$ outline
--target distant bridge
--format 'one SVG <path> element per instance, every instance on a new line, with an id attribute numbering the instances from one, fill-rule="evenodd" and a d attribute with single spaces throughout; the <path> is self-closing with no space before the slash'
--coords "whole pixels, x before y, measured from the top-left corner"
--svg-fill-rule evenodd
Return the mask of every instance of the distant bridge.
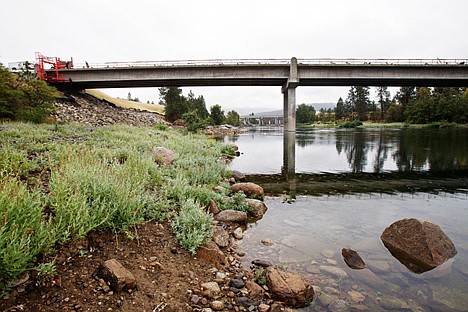
<path id="1" fill-rule="evenodd" d="M 418 86 L 463 87 L 468 86 L 468 59 L 374 59 L 370 60 L 358 59 L 299 59 L 293 58 L 289 60 L 280 59 L 260 60 L 221 60 L 150 62 L 139 62 L 127 63 L 119 62 L 88 65 L 71 69 L 61 69 L 57 71 L 68 81 L 53 83 L 59 87 L 70 87 L 82 89 L 97 88 L 145 87 L 155 87 L 176 86 L 180 87 L 203 86 L 281 86 L 284 97 L 284 122 L 286 131 L 295 131 L 295 90 L 297 86 Z"/>

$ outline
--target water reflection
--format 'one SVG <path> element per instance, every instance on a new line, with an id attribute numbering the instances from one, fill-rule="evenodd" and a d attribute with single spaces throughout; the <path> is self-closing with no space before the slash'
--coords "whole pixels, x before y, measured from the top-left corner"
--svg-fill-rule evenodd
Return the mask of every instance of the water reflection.
<path id="1" fill-rule="evenodd" d="M 257 130 L 228 140 L 236 143 L 244 154 L 233 162 L 232 168 L 249 174 L 249 179 L 262 185 L 268 194 L 288 194 L 294 197 L 298 194 L 313 194 L 311 195 L 381 192 L 385 193 L 425 191 L 448 191 L 468 189 L 468 129 L 314 129 L 298 130 L 296 135 L 290 133 L 283 136 L 282 128 L 269 128 Z"/>

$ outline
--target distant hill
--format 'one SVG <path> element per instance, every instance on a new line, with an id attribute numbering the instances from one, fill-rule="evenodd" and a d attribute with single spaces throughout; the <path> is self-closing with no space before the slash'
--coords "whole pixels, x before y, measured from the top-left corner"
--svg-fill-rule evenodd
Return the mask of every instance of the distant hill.
<path id="1" fill-rule="evenodd" d="M 255 113 L 253 116 L 258 117 L 264 117 L 269 116 L 267 117 L 283 116 L 283 110 L 273 110 L 275 111 L 271 111 Z M 318 111 L 322 108 L 327 109 L 331 108 L 331 109 L 335 108 L 336 104 L 334 103 L 306 103 L 304 104 L 313 106 L 316 111 Z"/>

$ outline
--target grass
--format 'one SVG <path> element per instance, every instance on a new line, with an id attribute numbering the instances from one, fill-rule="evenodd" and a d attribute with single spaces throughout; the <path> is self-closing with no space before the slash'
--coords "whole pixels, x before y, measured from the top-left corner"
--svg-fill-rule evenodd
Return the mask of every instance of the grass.
<path id="1" fill-rule="evenodd" d="M 199 245 L 211 235 L 212 217 L 203 210 L 212 198 L 221 209 L 246 209 L 245 197 L 236 194 L 230 199 L 230 190 L 214 192 L 214 186 L 224 185 L 229 174 L 219 158 L 226 153 L 226 146 L 202 135 L 186 134 L 161 127 L 135 127 L 127 126 L 91 127 L 80 125 L 37 125 L 18 123 L 0 124 L 0 240 L 0 292 L 8 291 L 12 281 L 25 271 L 37 268 L 47 269 L 47 266 L 35 263 L 38 255 L 53 253 L 55 246 L 87 235 L 90 231 L 108 229 L 118 232 L 130 230 L 134 225 L 153 220 L 171 220 L 173 232 L 182 246 L 194 254 Z M 157 166 L 150 151 L 154 146 L 162 146 L 172 150 L 178 155 L 172 166 Z"/>

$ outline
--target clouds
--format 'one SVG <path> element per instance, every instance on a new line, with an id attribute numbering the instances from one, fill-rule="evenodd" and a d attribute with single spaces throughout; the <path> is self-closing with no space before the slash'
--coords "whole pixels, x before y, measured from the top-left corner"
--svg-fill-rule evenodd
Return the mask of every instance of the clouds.
<path id="1" fill-rule="evenodd" d="M 279 1 L 275 0 L 199 1 L 88 0 L 74 1 L 47 0 L 41 1 L 17 0 L 3 3 L 0 12 L 0 62 L 5 63 L 18 60 L 33 59 L 36 50 L 48 55 L 66 58 L 73 56 L 77 63 L 91 62 L 152 60 L 174 60 L 228 58 L 313 58 L 325 57 L 332 58 L 466 58 L 468 54 L 468 21 L 465 17 L 468 7 L 468 2 L 464 0 L 448 0 L 443 2 L 432 0 L 383 0 L 379 1 L 363 0 L 350 1 L 346 0 L 313 1 L 303 0 Z M 268 88 L 263 89 L 243 88 L 207 88 L 198 90 L 197 94 L 204 94 L 209 106 L 218 102 L 230 110 L 239 107 L 251 108 L 247 102 L 276 109 L 281 105 L 282 98 L 279 90 Z M 311 102 L 336 102 L 340 90 L 335 88 L 298 88 L 298 101 Z M 157 100 L 157 89 L 146 90 L 140 89 L 131 93 L 145 100 Z M 121 91 L 110 91 L 115 94 Z"/>

